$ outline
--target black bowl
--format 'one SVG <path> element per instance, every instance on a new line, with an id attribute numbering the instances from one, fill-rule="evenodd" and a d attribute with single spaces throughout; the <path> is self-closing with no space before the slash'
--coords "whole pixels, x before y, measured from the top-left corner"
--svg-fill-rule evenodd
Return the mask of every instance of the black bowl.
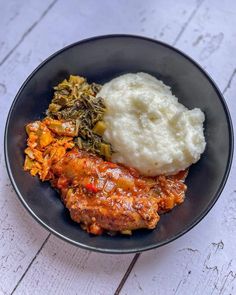
<path id="1" fill-rule="evenodd" d="M 57 52 L 41 64 L 29 77 L 19 91 L 11 107 L 6 125 L 5 136 L 5 155 L 8 172 L 13 185 L 21 201 L 35 219 L 54 234 L 75 245 L 91 250 L 112 253 L 125 253 L 138 252 L 161 246 L 181 236 L 198 223 L 210 210 L 218 198 L 224 186 L 228 176 L 232 160 L 233 150 L 233 136 L 231 120 L 226 104 L 220 92 L 212 80 L 201 67 L 183 53 L 168 45 L 157 41 L 142 37 L 123 35 L 112 35 L 88 39 L 71 45 Z M 200 107 L 206 115 L 205 132 L 207 147 L 199 162 L 191 167 L 187 181 L 188 189 L 185 202 L 169 213 L 162 216 L 161 220 L 155 230 L 142 230 L 134 232 L 132 236 L 92 236 L 83 231 L 80 226 L 71 220 L 58 195 L 48 184 L 40 182 L 37 177 L 31 177 L 29 173 L 23 172 L 24 150 L 26 143 L 25 125 L 29 122 L 42 118 L 53 94 L 53 87 L 71 74 L 85 76 L 91 82 L 103 83 L 123 73 L 142 71 L 149 73 L 162 80 L 171 87 L 173 92 L 187 108 Z"/>

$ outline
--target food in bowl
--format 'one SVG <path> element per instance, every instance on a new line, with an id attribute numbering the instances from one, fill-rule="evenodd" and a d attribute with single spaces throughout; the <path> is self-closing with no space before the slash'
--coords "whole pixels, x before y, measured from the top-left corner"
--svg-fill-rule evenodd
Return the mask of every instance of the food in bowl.
<path id="1" fill-rule="evenodd" d="M 38 175 L 42 181 L 50 181 L 53 187 L 59 191 L 65 205 L 69 210 L 72 219 L 81 224 L 82 228 L 93 234 L 98 235 L 105 231 L 111 234 L 119 232 L 125 234 L 131 234 L 133 230 L 141 228 L 154 229 L 160 218 L 159 214 L 169 211 L 184 201 L 186 186 L 184 182 L 190 165 L 198 160 L 205 147 L 205 141 L 203 133 L 204 114 L 198 108 L 190 111 L 178 102 L 177 98 L 172 95 L 170 89 L 164 83 L 145 73 L 123 75 L 101 86 L 97 84 L 88 84 L 85 78 L 77 76 L 72 76 L 55 87 L 55 93 L 43 120 L 30 123 L 26 126 L 28 136 L 24 169 L 29 171 L 33 175 Z"/>
<path id="2" fill-rule="evenodd" d="M 170 87 L 166 86 L 163 82 L 148 74 L 144 73 L 139 73 L 135 74 L 126 74 L 116 78 L 105 84 L 97 95 L 103 98 L 106 106 L 106 112 L 104 116 L 104 121 L 107 127 L 103 135 L 104 140 L 110 143 L 114 151 L 111 160 L 135 168 L 142 174 L 149 176 L 154 176 L 162 174 L 168 175 L 176 173 L 187 168 L 192 164 L 198 161 L 205 148 L 205 141 L 203 131 L 204 113 L 198 108 L 190 110 L 183 106 L 171 92 Z"/>

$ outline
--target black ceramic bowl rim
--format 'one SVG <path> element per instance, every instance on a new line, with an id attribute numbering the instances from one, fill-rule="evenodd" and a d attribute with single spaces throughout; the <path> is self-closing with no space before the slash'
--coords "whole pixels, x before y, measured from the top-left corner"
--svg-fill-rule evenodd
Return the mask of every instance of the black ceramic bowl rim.
<path id="1" fill-rule="evenodd" d="M 229 111 L 223 96 L 213 80 L 210 76 L 197 62 L 181 51 L 168 44 L 154 39 L 136 35 L 120 34 L 112 34 L 110 35 L 105 35 L 88 38 L 74 43 L 65 47 L 51 55 L 45 60 L 30 74 L 21 87 L 15 97 L 10 108 L 5 126 L 4 143 L 4 150 L 6 166 L 10 180 L 20 200 L 24 206 L 39 224 L 40 224 L 45 228 L 58 237 L 72 244 L 88 250 L 105 253 L 118 254 L 137 253 L 163 246 L 177 239 L 189 231 L 195 226 L 207 215 L 218 199 L 227 181 L 232 163 L 234 146 L 233 127 Z M 101 39 L 115 38 L 113 37 L 131 38 L 140 39 L 152 42 L 161 45 L 170 49 L 181 55 L 201 71 L 202 73 L 213 87 L 216 92 L 225 112 L 227 120 L 227 125 L 229 132 L 229 154 L 227 162 L 227 167 L 224 176 L 214 197 L 211 202 L 193 223 L 182 231 L 169 239 L 154 245 L 131 249 L 132 250 L 116 250 L 93 247 L 82 243 L 77 242 L 61 234 L 53 229 L 39 218 L 28 205 L 19 191 L 16 183 L 13 177 L 9 163 L 7 140 L 9 123 L 12 111 L 22 91 L 32 77 L 47 63 L 56 56 L 70 48 L 81 44 Z"/>

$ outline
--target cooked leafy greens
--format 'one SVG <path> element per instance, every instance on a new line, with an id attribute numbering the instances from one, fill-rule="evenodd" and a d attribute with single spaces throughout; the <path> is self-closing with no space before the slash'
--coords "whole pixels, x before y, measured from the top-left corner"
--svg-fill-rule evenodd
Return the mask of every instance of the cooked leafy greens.
<path id="1" fill-rule="evenodd" d="M 64 80 L 54 88 L 55 92 L 52 100 L 46 113 L 48 117 L 60 120 L 72 120 L 77 127 L 79 136 L 74 139 L 76 143 L 79 147 L 97 154 L 104 157 L 105 159 L 109 160 L 111 156 L 111 146 L 102 139 L 102 136 L 106 128 L 103 118 L 106 109 L 103 98 L 95 96 L 100 91 L 101 85 L 95 83 L 89 84 L 84 77 L 70 75 L 68 80 Z"/>

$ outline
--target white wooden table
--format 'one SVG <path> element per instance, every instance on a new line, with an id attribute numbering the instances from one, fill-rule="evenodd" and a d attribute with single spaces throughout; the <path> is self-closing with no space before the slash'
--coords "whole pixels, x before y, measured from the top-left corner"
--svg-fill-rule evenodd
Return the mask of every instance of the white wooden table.
<path id="1" fill-rule="evenodd" d="M 0 294 L 106 294 L 209 295 L 232 295 L 236 293 L 236 163 L 234 162 L 227 184 L 218 202 L 204 220 L 188 233 L 179 239 L 163 247 L 137 255 L 108 255 L 94 253 L 77 248 L 51 235 L 36 222 L 21 205 L 10 183 L 5 167 L 3 148 L 4 127 L 8 111 L 17 91 L 25 79 L 37 65 L 52 53 L 73 42 L 96 35 L 115 33 L 127 33 L 143 35 L 164 41 L 179 48 L 195 59 L 208 71 L 224 94 L 235 124 L 236 117 L 236 1 L 232 0 L 132 0 L 128 1 L 90 0 L 46 0 L 42 1 L 26 0 L 0 1 L 0 166 Z"/>

